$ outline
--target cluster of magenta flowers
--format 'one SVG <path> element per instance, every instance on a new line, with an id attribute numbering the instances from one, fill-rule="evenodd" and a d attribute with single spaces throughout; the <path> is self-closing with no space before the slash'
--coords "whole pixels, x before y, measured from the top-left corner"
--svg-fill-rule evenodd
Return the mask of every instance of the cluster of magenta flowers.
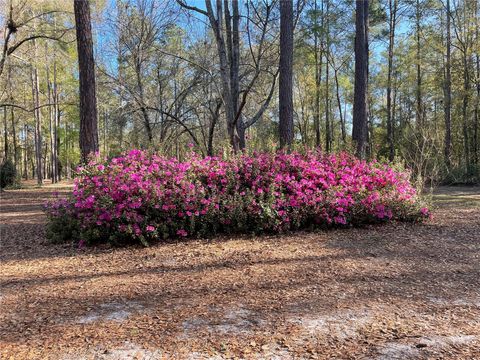
<path id="1" fill-rule="evenodd" d="M 193 153 L 184 162 L 143 151 L 133 150 L 121 156 L 109 160 L 97 158 L 84 167 L 79 168 L 72 195 L 65 199 L 56 199 L 45 206 L 50 222 L 76 223 L 78 237 L 82 242 L 135 240 L 145 244 L 152 240 L 193 236 L 208 236 L 219 233 L 240 233 L 279 232 L 335 226 L 346 226 L 393 220 L 415 221 L 430 216 L 410 182 L 408 173 L 395 170 L 376 161 L 366 162 L 345 153 L 330 155 L 311 152 L 305 154 L 291 153 L 241 155 L 226 159 L 215 157 L 202 158 Z"/>

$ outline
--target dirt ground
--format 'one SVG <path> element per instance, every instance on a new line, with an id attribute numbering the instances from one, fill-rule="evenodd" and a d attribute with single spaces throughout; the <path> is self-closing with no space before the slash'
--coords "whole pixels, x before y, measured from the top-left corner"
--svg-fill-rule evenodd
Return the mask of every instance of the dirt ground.
<path id="1" fill-rule="evenodd" d="M 22 190 L 11 190 L 0 194 L 0 359 L 371 359 L 480 359 L 480 188 L 441 188 L 436 193 L 434 219 L 424 224 L 408 224 L 400 223 L 356 229 L 314 232 L 270 237 L 237 237 L 154 245 L 148 248 L 78 248 L 74 245 L 53 245 L 45 239 L 45 219 L 40 206 L 53 190 L 52 186 L 40 189 L 30 186 Z M 70 188 L 66 185 L 59 189 L 66 192 Z"/>

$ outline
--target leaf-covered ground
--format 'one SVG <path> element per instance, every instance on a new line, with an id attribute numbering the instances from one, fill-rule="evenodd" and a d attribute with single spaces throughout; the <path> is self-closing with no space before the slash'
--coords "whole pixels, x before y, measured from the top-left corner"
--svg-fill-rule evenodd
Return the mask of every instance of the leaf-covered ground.
<path id="1" fill-rule="evenodd" d="M 441 188 L 435 196 L 435 219 L 424 224 L 393 224 L 364 228 L 268 237 L 239 237 L 154 245 L 148 248 L 77 248 L 73 245 L 52 245 L 45 238 L 45 219 L 40 206 L 53 190 L 52 186 L 41 189 L 31 187 L 1 193 L 0 284 L 0 359 L 207 359 L 241 358 L 246 359 L 438 359 L 480 359 L 480 188 Z M 68 192 L 68 185 L 59 189 Z"/>

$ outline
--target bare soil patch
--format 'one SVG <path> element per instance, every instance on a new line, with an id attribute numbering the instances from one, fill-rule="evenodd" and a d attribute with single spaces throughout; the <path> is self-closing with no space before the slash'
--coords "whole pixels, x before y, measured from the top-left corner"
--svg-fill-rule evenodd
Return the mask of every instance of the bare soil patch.
<path id="1" fill-rule="evenodd" d="M 7 359 L 327 359 L 480 359 L 480 188 L 442 188 L 436 192 L 434 219 L 424 224 L 393 223 L 383 226 L 274 236 L 222 238 L 156 245 L 146 248 L 79 248 L 74 244 L 53 245 L 45 239 L 45 219 L 40 206 L 51 194 L 53 187 L 39 189 L 30 186 L 22 190 L 11 190 L 0 194 L 0 359 Z M 69 191 L 68 185 L 58 191 Z"/>

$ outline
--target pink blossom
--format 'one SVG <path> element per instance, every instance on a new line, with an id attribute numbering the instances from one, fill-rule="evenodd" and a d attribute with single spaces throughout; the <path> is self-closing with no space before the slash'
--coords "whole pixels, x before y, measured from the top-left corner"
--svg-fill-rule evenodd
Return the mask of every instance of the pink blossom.
<path id="1" fill-rule="evenodd" d="M 187 231 L 186 231 L 182 229 L 179 230 L 175 233 L 180 236 L 184 237 L 188 236 L 188 235 Z"/>
<path id="2" fill-rule="evenodd" d="M 420 199 L 411 185 L 408 172 L 399 172 L 382 163 L 361 161 L 346 153 L 334 154 L 323 154 L 318 152 L 265 154 L 256 153 L 251 156 L 243 154 L 226 159 L 219 157 L 202 158 L 192 152 L 184 162 L 139 150 L 133 150 L 110 160 L 93 159 L 80 170 L 79 176 L 75 180 L 72 195 L 66 199 L 57 199 L 44 206 L 51 221 L 69 216 L 81 225 L 80 236 L 91 236 L 90 228 L 98 228 L 102 238 L 131 236 L 136 239 L 152 238 L 148 234 L 156 230 L 154 224 L 166 224 L 165 237 L 187 236 L 186 228 L 192 236 L 211 230 L 217 232 L 255 231 L 276 232 L 323 225 L 332 226 L 352 223 L 424 218 L 431 215 L 428 208 L 420 206 Z"/>

